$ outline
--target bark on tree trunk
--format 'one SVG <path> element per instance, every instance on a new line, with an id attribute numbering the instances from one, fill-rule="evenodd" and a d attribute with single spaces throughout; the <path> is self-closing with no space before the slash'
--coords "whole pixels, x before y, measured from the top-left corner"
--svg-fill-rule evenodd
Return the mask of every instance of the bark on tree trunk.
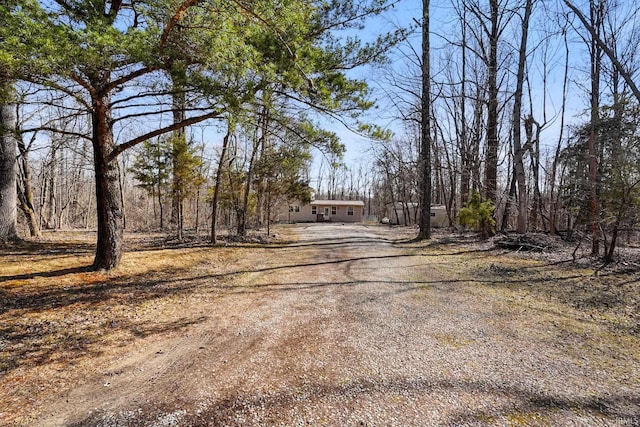
<path id="1" fill-rule="evenodd" d="M 160 230 L 164 232 L 164 213 L 163 198 L 162 193 L 161 186 L 162 185 L 158 184 L 158 191 L 157 196 L 159 215 Z"/>
<path id="2" fill-rule="evenodd" d="M 57 217 L 58 206 L 57 199 L 58 186 L 57 177 L 57 142 L 54 142 L 51 151 L 51 159 L 47 166 L 49 170 L 45 185 L 45 192 L 46 196 L 44 200 L 45 206 L 45 227 L 50 230 L 58 228 Z"/>
<path id="3" fill-rule="evenodd" d="M 171 222 L 176 225 L 177 239 L 183 241 L 183 206 L 184 202 L 185 184 L 182 178 L 180 160 L 175 149 L 176 142 L 186 138 L 185 133 L 185 129 L 182 127 L 173 131 L 173 140 L 174 146 L 172 162 L 173 166 L 172 209 Z M 186 99 L 184 91 L 184 83 L 186 80 L 186 68 L 181 64 L 174 64 L 171 74 L 173 88 L 172 101 L 173 124 L 183 122 L 186 117 Z"/>
<path id="4" fill-rule="evenodd" d="M 601 61 L 601 50 L 596 40 L 599 34 L 593 34 L 591 42 L 591 93 L 590 97 L 591 105 L 591 127 L 588 142 L 589 174 L 590 221 L 591 225 L 592 245 L 592 255 L 599 256 L 600 230 L 599 203 L 597 189 L 596 129 L 599 119 L 599 100 Z M 598 0 L 598 6 L 592 0 L 590 1 L 591 17 L 595 29 L 600 27 L 602 8 L 600 4 L 602 0 Z"/>
<path id="5" fill-rule="evenodd" d="M 260 137 L 255 137 L 249 161 L 242 201 L 242 205 L 239 211 L 237 229 L 237 235 L 244 239 L 247 235 L 247 218 L 249 197 L 255 170 L 255 164 L 258 151 L 268 136 L 269 116 L 269 111 L 268 106 L 265 105 L 258 117 L 258 125 L 260 129 Z"/>
<path id="6" fill-rule="evenodd" d="M 216 225 L 217 221 L 218 204 L 222 174 L 223 167 L 226 160 L 226 155 L 229 139 L 232 131 L 232 127 L 230 123 L 226 134 L 223 139 L 223 144 L 216 174 L 216 178 L 212 202 L 211 244 L 217 244 L 217 229 Z"/>
<path id="7" fill-rule="evenodd" d="M 92 116 L 93 132 L 92 137 L 96 186 L 97 218 L 97 246 L 93 267 L 97 270 L 109 270 L 114 268 L 119 264 L 122 254 L 123 224 L 123 214 L 120 193 L 118 160 L 110 156 L 115 147 L 113 137 L 111 125 L 111 110 L 109 96 L 105 94 L 97 94 L 92 101 Z"/>
<path id="8" fill-rule="evenodd" d="M 34 197 L 32 185 L 31 170 L 29 160 L 29 151 L 20 137 L 17 140 L 20 156 L 20 160 L 18 164 L 20 172 L 20 181 L 18 184 L 18 197 L 21 209 L 25 215 L 30 232 L 31 237 L 38 238 L 41 236 L 40 228 L 34 206 Z"/>
<path id="9" fill-rule="evenodd" d="M 481 192 L 482 185 L 481 160 L 480 150 L 482 137 L 484 104 L 481 99 L 484 99 L 484 89 L 477 85 L 475 96 L 476 103 L 475 101 L 473 116 L 473 123 L 471 141 L 471 148 L 469 152 L 471 156 L 470 160 L 471 170 L 471 190 L 468 195 L 470 197 L 474 190 Z"/>
<path id="10" fill-rule="evenodd" d="M 471 158 L 471 145 L 468 140 L 466 109 L 466 86 L 467 70 L 466 62 L 467 38 L 466 7 L 463 11 L 461 57 L 461 93 L 460 110 L 461 118 L 460 129 L 461 127 L 459 144 L 461 167 L 460 190 L 460 198 L 461 206 L 465 205 L 469 199 L 471 172 L 472 165 Z"/>
<path id="11" fill-rule="evenodd" d="M 512 122 L 513 130 L 514 168 L 514 177 L 517 183 L 518 203 L 518 211 L 516 232 L 520 234 L 526 233 L 527 229 L 527 210 L 528 206 L 524 164 L 523 157 L 523 152 L 521 140 L 521 125 L 520 121 L 521 117 L 524 79 L 529 20 L 531 14 L 532 4 L 532 0 L 527 0 L 525 6 L 525 11 L 522 23 L 522 29 L 515 91 Z"/>
<path id="12" fill-rule="evenodd" d="M 418 163 L 420 168 L 419 173 L 421 181 L 421 189 L 420 193 L 421 197 L 421 215 L 419 227 L 418 239 L 431 239 L 431 233 L 431 127 L 430 69 L 430 43 L 429 8 L 430 4 L 429 0 L 423 0 L 422 45 L 422 64 L 421 125 L 421 142 L 420 159 Z"/>
<path id="13" fill-rule="evenodd" d="M 0 103 L 0 241 L 10 241 L 18 239 L 16 224 L 17 220 L 17 199 L 16 164 L 17 142 L 14 132 L 15 128 L 15 114 L 14 105 L 7 103 Z M 9 85 L 5 83 L 3 89 L 8 89 Z"/>
<path id="14" fill-rule="evenodd" d="M 506 199 L 500 228 L 505 231 L 509 226 L 509 218 L 511 214 L 512 202 L 514 200 L 517 198 L 517 188 L 515 174 L 515 168 L 513 168 L 513 176 L 509 177 L 509 190 L 508 195 Z"/>
<path id="15" fill-rule="evenodd" d="M 499 13 L 498 6 L 498 0 L 490 0 L 491 20 L 491 24 L 489 38 L 488 79 L 488 100 L 487 123 L 487 150 L 485 170 L 485 180 L 486 198 L 491 199 L 494 203 L 498 204 L 497 189 L 497 176 L 498 154 L 499 145 L 498 138 L 498 112 L 497 59 L 497 49 L 499 33 L 498 22 Z"/>
<path id="16" fill-rule="evenodd" d="M 560 117 L 559 135 L 553 160 L 550 182 L 550 196 L 551 200 L 549 224 L 549 231 L 551 235 L 557 234 L 557 230 L 556 226 L 559 201 L 558 193 L 555 189 L 556 185 L 557 168 L 559 164 L 562 145 L 564 128 L 567 99 L 568 76 L 569 66 L 569 47 L 566 29 L 563 33 L 565 60 L 563 78 L 562 101 Z"/>
<path id="17" fill-rule="evenodd" d="M 536 127 L 535 137 L 530 142 L 531 163 L 531 167 L 533 180 L 533 199 L 529 224 L 530 229 L 537 231 L 539 222 L 544 226 L 545 217 L 543 211 L 542 195 L 540 189 L 540 181 L 539 177 L 540 173 L 540 135 L 542 127 L 534 119 L 534 123 Z"/>

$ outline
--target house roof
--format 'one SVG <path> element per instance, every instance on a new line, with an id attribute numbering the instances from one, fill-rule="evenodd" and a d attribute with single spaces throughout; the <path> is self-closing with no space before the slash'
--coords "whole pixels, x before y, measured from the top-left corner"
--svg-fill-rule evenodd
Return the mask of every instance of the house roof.
<path id="1" fill-rule="evenodd" d="M 318 205 L 339 206 L 363 206 L 366 204 L 362 201 L 350 200 L 314 200 L 310 202 L 310 205 Z"/>
<path id="2" fill-rule="evenodd" d="M 405 203 L 401 202 L 389 202 L 384 205 L 388 207 L 393 207 L 401 209 L 405 207 L 410 208 L 417 208 L 419 207 L 419 203 L 409 202 Z M 446 206 L 442 205 L 431 205 L 431 210 L 447 209 L 446 208 Z"/>
<path id="3" fill-rule="evenodd" d="M 408 208 L 416 208 L 420 205 L 419 204 L 414 202 L 406 202 L 408 203 L 400 202 L 389 202 L 385 205 L 389 207 L 404 208 L 405 206 Z"/>

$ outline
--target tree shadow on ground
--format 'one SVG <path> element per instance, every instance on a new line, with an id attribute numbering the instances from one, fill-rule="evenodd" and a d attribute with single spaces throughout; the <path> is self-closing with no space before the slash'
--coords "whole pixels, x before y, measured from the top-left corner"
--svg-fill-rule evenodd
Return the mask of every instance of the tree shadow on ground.
<path id="1" fill-rule="evenodd" d="M 40 240 L 22 240 L 17 242 L 9 244 L 0 244 L 0 254 L 7 256 L 46 256 L 67 255 L 70 253 L 77 255 L 83 255 L 95 251 L 95 244 L 83 242 L 42 241 Z"/>
<path id="2" fill-rule="evenodd" d="M 205 321 L 203 317 L 194 318 L 189 316 L 169 320 L 141 318 L 137 316 L 138 311 L 147 303 L 166 298 L 178 297 L 190 294 L 197 286 L 188 279 L 175 282 L 168 279 L 161 281 L 152 279 L 158 277 L 158 271 L 139 275 L 125 276 L 113 279 L 104 275 L 90 283 L 82 283 L 74 285 L 63 285 L 57 282 L 45 285 L 20 287 L 12 285 L 0 289 L 0 374 L 21 367 L 33 367 L 61 361 L 70 362 L 81 358 L 98 356 L 104 345 L 119 345 L 111 341 L 113 336 L 130 337 L 144 337 L 183 329 L 193 324 Z M 91 267 L 80 267 L 27 275 L 5 277 L 3 281 L 29 279 L 36 280 L 40 277 L 52 278 L 88 272 Z M 187 273 L 182 269 L 162 271 L 166 278 Z"/>
<path id="3" fill-rule="evenodd" d="M 449 380 L 441 378 L 407 378 L 398 377 L 379 380 L 371 378 L 360 378 L 338 384 L 318 381 L 313 383 L 289 384 L 286 389 L 248 394 L 234 394 L 204 404 L 200 402 L 198 411 L 184 411 L 178 422 L 183 426 L 202 426 L 279 425 L 290 417 L 312 420 L 321 414 L 329 425 L 348 425 L 355 422 L 361 425 L 369 425 L 376 422 L 375 416 L 368 413 L 363 403 L 371 399 L 376 402 L 377 412 L 397 414 L 401 420 L 402 399 L 397 399 L 398 395 L 416 399 L 438 401 L 441 396 L 447 396 L 451 409 L 450 414 L 441 413 L 437 425 L 446 426 L 477 425 L 493 425 L 512 418 L 537 420 L 546 424 L 545 418 L 557 416 L 568 424 L 589 418 L 598 423 L 618 422 L 626 420 L 636 426 L 640 420 L 640 399 L 639 395 L 625 394 L 594 396 L 562 396 L 514 384 L 498 384 L 480 380 Z M 122 421 L 117 418 L 126 416 L 128 425 L 150 425 L 166 416 L 184 408 L 184 402 L 178 407 L 146 405 L 134 411 L 121 411 L 120 415 L 103 412 L 94 413 L 69 425 L 74 427 L 103 425 L 103 420 Z M 482 409 L 456 406 L 457 395 L 473 395 L 476 402 L 492 404 L 489 410 L 485 404 Z M 313 408 L 325 406 L 349 408 L 341 411 L 315 414 Z M 413 422 L 427 422 L 430 414 L 424 413 Z M 431 416 L 437 407 L 429 405 Z"/>
<path id="4" fill-rule="evenodd" d="M 5 374 L 17 368 L 29 368 L 58 362 L 71 363 L 81 358 L 92 358 L 101 355 L 105 346 L 124 345 L 126 342 L 116 343 L 109 337 L 119 335 L 142 338 L 152 335 L 180 331 L 192 325 L 204 322 L 207 317 L 189 318 L 185 317 L 171 321 L 139 321 L 127 319 L 123 316 L 117 318 L 101 317 L 96 312 L 86 312 L 85 316 L 70 316 L 72 320 L 41 320 L 33 322 L 23 322 L 0 326 L 1 345 L 0 350 L 0 374 Z"/>
<path id="5" fill-rule="evenodd" d="M 93 267 L 89 265 L 90 266 L 85 266 L 66 268 L 54 270 L 13 275 L 0 276 L 0 283 L 8 281 L 19 280 L 25 280 L 39 278 L 46 278 L 59 277 L 71 274 L 83 273 L 93 271 Z"/>
<path id="6" fill-rule="evenodd" d="M 535 296 L 540 299 L 551 299 L 595 317 L 607 320 L 608 328 L 620 332 L 640 336 L 640 322 L 637 317 L 640 312 L 640 300 L 634 297 L 640 293 L 640 274 L 635 271 L 631 273 L 607 272 L 595 275 L 569 264 L 557 263 L 520 267 L 494 263 L 476 271 L 476 276 L 493 288 L 514 291 L 522 291 Z"/>
<path id="7" fill-rule="evenodd" d="M 134 336 L 140 336 L 187 327 L 190 321 L 185 319 L 164 325 L 160 321 L 155 323 L 131 320 L 126 311 L 135 310 L 145 303 L 160 299 L 186 296 L 196 291 L 218 297 L 225 294 L 287 292 L 332 286 L 374 285 L 384 283 L 376 280 L 344 280 L 327 283 L 315 281 L 257 284 L 235 279 L 250 274 L 276 272 L 303 268 L 336 266 L 350 263 L 371 262 L 381 265 L 387 260 L 402 258 L 414 258 L 419 263 L 423 260 L 446 257 L 474 256 L 476 260 L 483 256 L 489 257 L 497 254 L 491 249 L 471 249 L 440 251 L 436 253 L 400 253 L 376 256 L 336 257 L 307 262 L 291 262 L 285 264 L 251 268 L 226 267 L 220 272 L 209 272 L 189 267 L 179 267 L 111 278 L 105 276 L 91 283 L 65 286 L 56 283 L 19 292 L 15 286 L 0 287 L 0 314 L 5 320 L 0 328 L 1 350 L 5 363 L 0 368 L 0 372 L 6 372 L 19 366 L 44 364 L 50 362 L 52 356 L 63 349 L 69 359 L 91 355 L 95 344 L 101 340 L 100 331 L 121 332 Z M 402 292 L 426 285 L 450 286 L 475 284 L 511 287 L 523 287 L 540 292 L 560 292 L 562 282 L 580 281 L 585 277 L 579 273 L 554 277 L 552 284 L 545 276 L 533 277 L 528 276 L 496 277 L 477 276 L 470 279 L 415 280 L 411 281 L 393 280 L 384 282 Z M 364 244 L 394 244 L 396 240 L 360 238 L 351 236 L 337 239 L 312 239 L 307 242 L 275 246 L 298 251 L 307 246 L 331 248 Z M 87 266 L 30 274 L 25 274 L 0 277 L 0 284 L 17 280 L 35 280 L 39 277 L 52 278 L 88 272 L 91 268 Z M 602 305 L 606 304 L 620 306 L 625 301 L 616 295 L 616 299 L 601 300 L 582 298 L 584 304 Z M 70 309 L 70 320 L 61 320 L 55 315 Z M 81 254 L 85 250 L 72 245 Z M 79 326 L 74 333 L 70 333 L 74 326 Z"/>

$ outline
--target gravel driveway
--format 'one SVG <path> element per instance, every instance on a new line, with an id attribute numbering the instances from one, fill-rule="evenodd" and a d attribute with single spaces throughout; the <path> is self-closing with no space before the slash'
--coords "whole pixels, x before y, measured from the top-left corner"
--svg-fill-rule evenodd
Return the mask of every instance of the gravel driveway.
<path id="1" fill-rule="evenodd" d="M 185 306 L 185 315 L 195 319 L 185 332 L 147 341 L 112 360 L 107 372 L 88 373 L 86 379 L 46 407 L 37 425 L 112 426 L 272 426 L 458 426 L 511 425 L 550 426 L 640 426 L 640 365 L 637 354 L 628 354 L 629 349 L 638 349 L 638 339 L 618 351 L 618 358 L 591 346 L 590 338 L 600 326 L 578 322 L 555 306 L 541 305 L 519 293 L 509 294 L 461 277 L 458 268 L 482 256 L 455 246 L 408 242 L 389 228 L 338 224 L 295 225 L 287 229 L 293 241 L 254 249 L 255 259 L 242 263 L 223 281 L 199 275 L 200 288 L 216 286 L 222 290 L 217 296 Z"/>

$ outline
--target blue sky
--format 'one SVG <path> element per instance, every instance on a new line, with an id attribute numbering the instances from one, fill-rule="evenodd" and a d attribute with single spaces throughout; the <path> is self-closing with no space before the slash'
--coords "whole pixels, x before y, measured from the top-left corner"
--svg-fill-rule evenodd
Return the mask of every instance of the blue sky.
<path id="1" fill-rule="evenodd" d="M 528 95 L 531 94 L 534 118 L 542 124 L 544 120 L 543 108 L 546 110 L 547 126 L 541 135 L 543 148 L 550 149 L 556 145 L 559 132 L 559 115 L 562 98 L 562 84 L 564 61 L 564 49 L 562 37 L 556 36 L 549 39 L 546 70 L 542 63 L 543 51 L 540 44 L 543 37 L 548 37 L 547 30 L 557 28 L 550 17 L 542 13 L 539 0 L 538 8 L 532 19 L 528 44 L 532 55 L 528 65 L 530 87 L 525 88 L 524 115 L 530 112 Z M 443 78 L 438 75 L 444 71 L 441 59 L 458 35 L 457 18 L 450 0 L 431 0 L 430 8 L 432 77 L 437 80 Z M 584 86 L 589 79 L 584 73 L 588 67 L 588 60 L 584 51 L 584 43 L 572 34 L 570 50 L 570 97 L 565 122 L 578 124 L 584 120 L 583 114 L 588 101 Z M 393 9 L 371 22 L 361 37 L 365 39 L 383 31 L 392 31 L 396 26 L 407 25 L 422 18 L 422 0 L 401 0 Z M 337 126 L 332 129 L 337 131 L 348 148 L 345 161 L 348 165 L 360 161 L 369 149 L 371 143 L 363 138 Z M 370 112 L 365 116 L 383 126 L 387 126 L 402 134 L 402 125 L 389 119 L 393 115 L 385 101 L 386 95 L 378 94 L 380 101 L 379 108 Z M 512 50 L 516 51 L 520 36 L 518 28 L 514 27 L 506 31 L 500 42 L 504 48 L 513 45 Z M 370 68 L 358 70 L 359 75 L 366 79 L 372 87 L 376 88 L 382 84 L 381 73 Z M 411 38 L 416 53 L 420 51 L 421 38 L 419 32 Z M 546 73 L 547 92 L 543 90 L 543 77 Z M 564 7 L 552 0 L 545 5 Z M 399 67 L 400 72 L 405 72 L 406 68 Z M 515 69 L 515 62 L 509 71 Z"/>

